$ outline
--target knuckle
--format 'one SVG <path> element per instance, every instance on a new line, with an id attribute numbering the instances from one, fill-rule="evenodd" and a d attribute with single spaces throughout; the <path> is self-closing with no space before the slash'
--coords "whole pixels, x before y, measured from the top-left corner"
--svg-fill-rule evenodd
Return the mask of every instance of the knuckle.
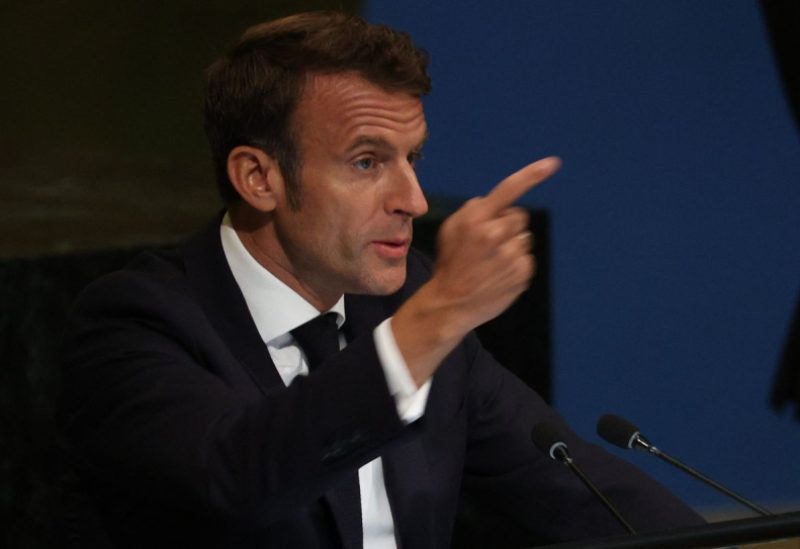
<path id="1" fill-rule="evenodd" d="M 498 245 L 502 241 L 503 235 L 503 227 L 496 223 L 484 223 L 475 232 L 477 242 L 481 245 L 487 247 L 493 247 Z"/>
<path id="2" fill-rule="evenodd" d="M 497 254 L 499 261 L 501 261 L 505 264 L 509 265 L 513 268 L 518 260 L 524 253 L 515 242 L 511 241 L 501 246 L 497 247 Z"/>

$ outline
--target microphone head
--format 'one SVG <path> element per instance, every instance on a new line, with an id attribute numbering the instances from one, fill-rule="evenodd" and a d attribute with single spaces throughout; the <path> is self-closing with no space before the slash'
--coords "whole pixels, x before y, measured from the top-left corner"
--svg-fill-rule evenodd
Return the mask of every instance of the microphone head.
<path id="1" fill-rule="evenodd" d="M 550 456 L 553 460 L 561 461 L 563 458 L 555 454 L 556 450 L 561 448 L 565 454 L 568 447 L 563 441 L 557 427 L 551 422 L 544 421 L 539 423 L 532 428 L 531 437 L 533 442 L 540 451 L 545 454 Z"/>
<path id="2" fill-rule="evenodd" d="M 634 425 L 621 417 L 611 414 L 606 414 L 600 418 L 597 424 L 597 434 L 606 441 L 619 447 L 626 449 L 633 448 L 636 440 L 640 433 L 638 428 Z"/>

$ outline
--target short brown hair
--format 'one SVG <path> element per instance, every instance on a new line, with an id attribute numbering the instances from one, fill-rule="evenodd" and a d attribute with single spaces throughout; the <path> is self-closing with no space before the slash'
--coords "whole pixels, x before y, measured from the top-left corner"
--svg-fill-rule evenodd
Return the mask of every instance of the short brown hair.
<path id="1" fill-rule="evenodd" d="M 299 206 L 297 179 L 300 161 L 291 125 L 292 115 L 301 97 L 307 76 L 311 73 L 357 72 L 370 82 L 390 91 L 401 91 L 420 97 L 430 92 L 431 86 L 427 70 L 427 54 L 413 44 L 409 36 L 385 26 L 369 24 L 362 17 L 336 12 L 311 12 L 291 16 L 248 28 L 228 54 L 215 62 L 208 70 L 205 104 L 205 128 L 211 147 L 220 194 L 227 204 L 240 198 L 227 177 L 227 157 L 233 148 L 240 145 L 256 146 L 275 158 L 287 183 L 287 191 L 290 207 Z"/>

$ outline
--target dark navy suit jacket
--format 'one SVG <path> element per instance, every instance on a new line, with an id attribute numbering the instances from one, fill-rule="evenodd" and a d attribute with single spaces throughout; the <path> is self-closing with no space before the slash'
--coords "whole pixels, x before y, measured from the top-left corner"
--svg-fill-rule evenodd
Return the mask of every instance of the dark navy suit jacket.
<path id="1" fill-rule="evenodd" d="M 72 315 L 65 349 L 63 414 L 66 449 L 78 475 L 77 489 L 98 515 L 88 528 L 100 528 L 113 547 L 213 547 L 260 548 L 351 547 L 333 488 L 345 475 L 376 457 L 383 456 L 387 491 L 402 548 L 448 548 L 462 481 L 479 495 L 482 501 L 527 529 L 531 544 L 623 533 L 620 527 L 564 466 L 539 453 L 530 441 L 531 426 L 545 419 L 557 422 L 565 432 L 572 454 L 638 530 L 654 530 L 701 522 L 698 516 L 664 489 L 631 466 L 578 439 L 541 398 L 493 360 L 471 334 L 446 359 L 434 377 L 424 418 L 405 427 L 399 419 L 376 354 L 371 332 L 429 277 L 428 265 L 416 252 L 409 256 L 407 282 L 397 294 L 388 297 L 346 296 L 348 347 L 312 374 L 284 387 L 251 318 L 222 252 L 217 221 L 175 251 L 143 254 L 126 269 L 94 282 L 80 297 Z"/>

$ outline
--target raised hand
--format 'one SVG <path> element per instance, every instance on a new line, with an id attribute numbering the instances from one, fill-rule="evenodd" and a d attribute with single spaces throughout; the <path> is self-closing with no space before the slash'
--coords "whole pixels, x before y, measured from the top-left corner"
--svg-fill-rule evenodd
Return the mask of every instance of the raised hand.
<path id="1" fill-rule="evenodd" d="M 439 291 L 458 309 L 466 331 L 495 317 L 508 307 L 527 287 L 535 271 L 535 259 L 531 253 L 533 237 L 528 231 L 529 217 L 526 210 L 513 206 L 514 202 L 532 188 L 546 179 L 558 169 L 560 161 L 553 156 L 530 164 L 503 180 L 485 196 L 471 199 L 443 223 L 438 238 L 438 251 L 433 280 Z"/>
<path id="2" fill-rule="evenodd" d="M 471 199 L 443 223 L 437 239 L 438 250 L 432 278 L 398 310 L 393 319 L 392 326 L 398 345 L 416 381 L 420 382 L 430 376 L 442 359 L 468 331 L 500 314 L 526 289 L 535 271 L 535 260 L 531 252 L 533 236 L 528 232 L 528 214 L 524 209 L 512 206 L 516 200 L 557 171 L 561 161 L 555 157 L 548 157 L 528 165 L 503 180 L 485 196 Z"/>

